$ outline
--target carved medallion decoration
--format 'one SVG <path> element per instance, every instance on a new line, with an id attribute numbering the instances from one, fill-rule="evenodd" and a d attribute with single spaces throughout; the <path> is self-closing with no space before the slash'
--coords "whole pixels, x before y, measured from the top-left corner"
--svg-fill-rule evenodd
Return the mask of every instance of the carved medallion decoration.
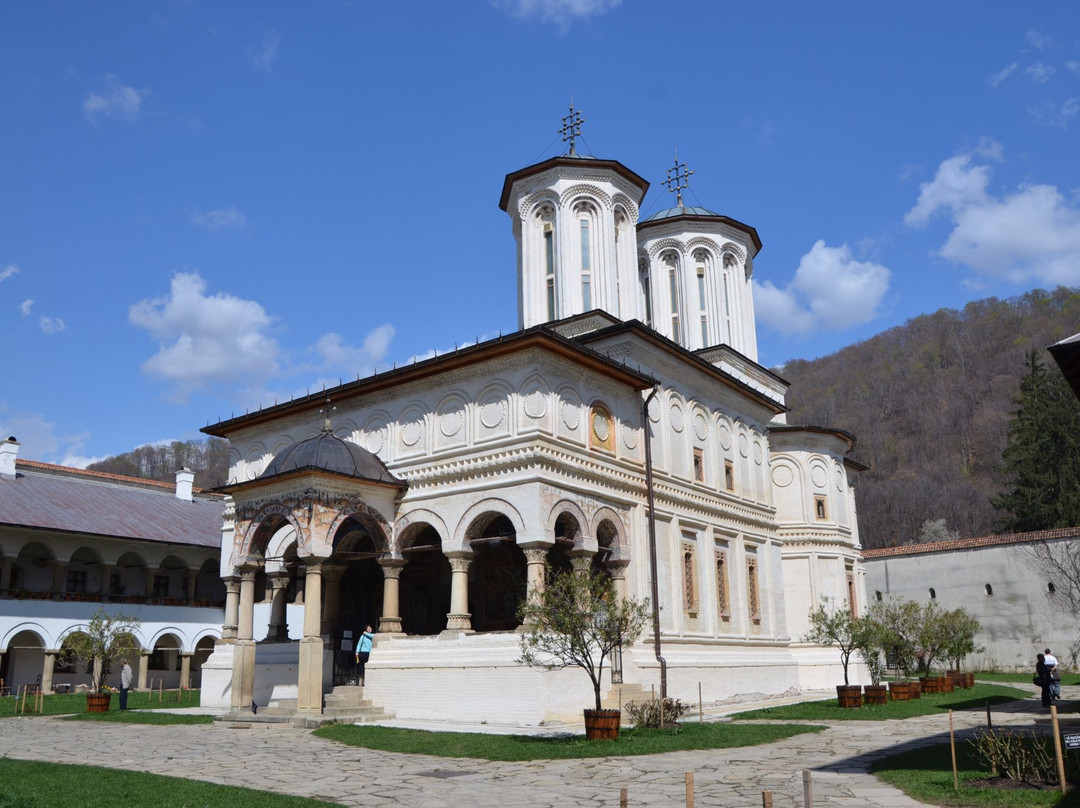
<path id="1" fill-rule="evenodd" d="M 718 438 L 721 446 L 724 450 L 729 450 L 731 447 L 732 432 L 726 423 L 721 422 L 718 426 L 717 430 L 718 434 Z"/>
<path id="2" fill-rule="evenodd" d="M 377 454 L 382 450 L 385 440 L 384 430 L 381 426 L 369 431 L 367 435 L 367 449 L 371 452 Z"/>
<path id="3" fill-rule="evenodd" d="M 845 487 L 846 480 L 845 475 L 842 469 L 837 469 L 835 475 L 836 485 L 837 491 L 843 491 Z"/>
<path id="4" fill-rule="evenodd" d="M 422 436 L 423 432 L 423 428 L 422 421 L 418 420 L 414 420 L 406 423 L 402 429 L 402 442 L 406 445 L 411 447 L 416 445 Z"/>
<path id="5" fill-rule="evenodd" d="M 610 435 L 608 419 L 603 411 L 597 411 L 593 413 L 592 422 L 592 426 L 596 439 L 602 443 L 606 443 Z"/>
<path id="6" fill-rule="evenodd" d="M 704 441 L 708 435 L 708 421 L 702 413 L 696 413 L 694 417 L 694 432 L 698 440 Z"/>
<path id="7" fill-rule="evenodd" d="M 482 405 L 480 415 L 481 423 L 486 427 L 490 429 L 496 428 L 502 424 L 506 415 L 506 402 L 502 399 L 496 399 L 488 402 Z"/>
<path id="8" fill-rule="evenodd" d="M 535 390 L 527 395 L 524 399 L 524 409 L 525 413 L 529 418 L 536 419 L 542 418 L 546 412 L 546 397 L 540 390 Z"/>
<path id="9" fill-rule="evenodd" d="M 745 458 L 749 456 L 750 449 L 749 442 L 746 436 L 740 433 L 738 440 L 739 454 Z"/>
<path id="10" fill-rule="evenodd" d="M 461 430 L 463 423 L 463 413 L 457 409 L 446 411 L 440 414 L 440 430 L 443 435 L 448 438 L 456 436 Z"/>
<path id="11" fill-rule="evenodd" d="M 580 414 L 579 407 L 575 404 L 565 400 L 562 405 L 562 421 L 568 430 L 573 431 L 577 429 L 580 423 Z"/>
<path id="12" fill-rule="evenodd" d="M 648 411 L 649 420 L 654 423 L 658 423 L 661 416 L 661 407 L 658 399 L 654 398 L 649 402 Z"/>
<path id="13" fill-rule="evenodd" d="M 671 408 L 669 417 L 671 426 L 674 431 L 678 433 L 683 432 L 685 425 L 684 415 L 682 409 L 674 404 Z"/>
<path id="14" fill-rule="evenodd" d="M 811 467 L 811 471 L 810 478 L 815 488 L 825 488 L 827 481 L 827 476 L 825 468 L 820 465 L 815 465 Z"/>
<path id="15" fill-rule="evenodd" d="M 753 457 L 754 461 L 757 465 L 761 465 L 763 461 L 763 450 L 760 441 L 755 441 L 753 445 Z"/>
<path id="16" fill-rule="evenodd" d="M 786 487 L 792 483 L 793 479 L 793 475 L 790 467 L 784 465 L 774 466 L 772 473 L 773 483 L 779 487 Z"/>

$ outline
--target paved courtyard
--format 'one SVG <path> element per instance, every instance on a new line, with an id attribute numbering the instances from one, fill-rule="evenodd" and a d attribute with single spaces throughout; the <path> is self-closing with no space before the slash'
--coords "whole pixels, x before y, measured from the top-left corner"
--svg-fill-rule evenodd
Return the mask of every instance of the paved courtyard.
<path id="1" fill-rule="evenodd" d="M 55 718 L 16 718 L 0 721 L 0 755 L 13 758 L 82 764 L 150 772 L 331 800 L 345 805 L 426 808 L 535 806 L 545 808 L 618 806 L 620 787 L 628 788 L 630 806 L 684 806 L 686 771 L 695 771 L 695 806 L 760 807 L 762 790 L 773 790 L 776 807 L 802 806 L 802 769 L 812 770 L 814 805 L 898 808 L 923 805 L 878 782 L 867 770 L 873 761 L 912 744 L 937 743 L 948 739 L 948 716 L 940 715 L 897 721 L 836 721 L 823 733 L 807 734 L 760 747 L 586 760 L 505 763 L 386 753 L 349 747 L 317 738 L 307 731 L 278 726 L 252 729 L 229 728 L 229 724 L 158 726 L 63 721 Z M 993 710 L 995 725 L 1030 726 L 1035 718 L 1047 715 L 1034 697 Z M 956 727 L 965 733 L 985 723 L 985 712 L 956 713 Z"/>

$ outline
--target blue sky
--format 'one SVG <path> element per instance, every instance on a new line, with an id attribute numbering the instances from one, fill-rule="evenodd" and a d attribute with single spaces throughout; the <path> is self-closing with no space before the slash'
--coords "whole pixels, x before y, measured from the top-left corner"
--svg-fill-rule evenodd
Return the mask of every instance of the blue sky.
<path id="1" fill-rule="evenodd" d="M 514 248 L 509 218 L 497 206 L 504 175 L 564 150 L 556 131 L 572 97 L 587 119 L 580 151 L 620 161 L 652 183 L 642 215 L 673 204 L 661 184 L 676 152 L 695 171 L 686 200 L 756 226 L 765 246 L 754 264 L 761 363 L 821 356 L 929 311 L 1060 284 L 1080 285 L 1080 3 L 925 3 L 647 2 L 643 0 L 463 0 L 456 2 L 163 2 L 0 3 L 0 328 L 5 367 L 0 377 L 0 433 L 21 439 L 21 457 L 78 465 L 155 441 L 194 438 L 205 423 L 517 327 Z"/>

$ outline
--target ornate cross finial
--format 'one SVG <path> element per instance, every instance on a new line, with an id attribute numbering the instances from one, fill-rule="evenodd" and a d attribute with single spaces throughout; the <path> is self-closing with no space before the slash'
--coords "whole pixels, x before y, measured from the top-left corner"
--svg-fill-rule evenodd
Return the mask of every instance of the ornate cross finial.
<path id="1" fill-rule="evenodd" d="M 563 142 L 569 141 L 569 155 L 576 155 L 575 139 L 581 135 L 581 126 L 585 121 L 580 112 L 574 108 L 572 97 L 569 115 L 562 117 L 562 125 L 558 133 L 562 136 Z"/>
<path id="2" fill-rule="evenodd" d="M 667 171 L 667 177 L 664 183 L 670 192 L 675 193 L 677 198 L 676 202 L 678 207 L 683 207 L 682 190 L 688 187 L 688 178 L 695 173 L 691 170 L 687 170 L 686 163 L 679 163 L 676 149 L 675 156 L 675 166 Z"/>

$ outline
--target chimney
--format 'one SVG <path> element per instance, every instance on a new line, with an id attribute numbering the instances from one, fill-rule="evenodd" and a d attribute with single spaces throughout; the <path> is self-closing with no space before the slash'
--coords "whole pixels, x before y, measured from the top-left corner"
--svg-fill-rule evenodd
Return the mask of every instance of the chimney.
<path id="1" fill-rule="evenodd" d="M 16 478 L 16 462 L 19 444 L 15 437 L 12 436 L 0 442 L 0 477 L 5 478 Z"/>
<path id="2" fill-rule="evenodd" d="M 181 500 L 192 501 L 193 497 L 193 490 L 194 472 L 185 467 L 176 472 L 176 497 Z"/>

